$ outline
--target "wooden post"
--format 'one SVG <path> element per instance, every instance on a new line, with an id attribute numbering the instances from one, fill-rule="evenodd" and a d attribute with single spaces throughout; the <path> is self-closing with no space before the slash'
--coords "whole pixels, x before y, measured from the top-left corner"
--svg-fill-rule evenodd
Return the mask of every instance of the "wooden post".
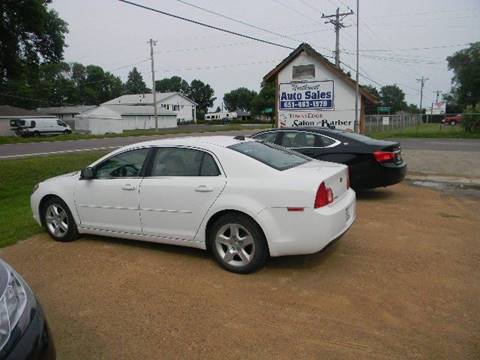
<path id="1" fill-rule="evenodd" d="M 365 100 L 363 96 L 361 96 L 361 103 L 360 112 L 359 129 L 359 133 L 364 134 L 365 134 Z"/>

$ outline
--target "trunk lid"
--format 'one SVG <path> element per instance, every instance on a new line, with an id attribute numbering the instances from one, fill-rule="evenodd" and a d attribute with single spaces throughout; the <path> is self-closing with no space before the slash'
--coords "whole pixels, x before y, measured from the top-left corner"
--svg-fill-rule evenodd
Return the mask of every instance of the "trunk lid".
<path id="1" fill-rule="evenodd" d="M 325 181 L 325 185 L 331 189 L 333 193 L 333 198 L 334 202 L 345 194 L 348 189 L 348 168 L 346 165 L 322 161 L 314 160 L 285 171 L 297 177 L 305 180 L 309 179 L 315 191 L 316 192 L 321 183 Z"/>

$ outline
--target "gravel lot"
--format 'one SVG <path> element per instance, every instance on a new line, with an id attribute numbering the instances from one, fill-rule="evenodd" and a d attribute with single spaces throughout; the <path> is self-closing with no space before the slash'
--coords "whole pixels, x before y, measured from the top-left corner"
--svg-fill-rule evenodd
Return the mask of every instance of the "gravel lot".
<path id="1" fill-rule="evenodd" d="M 0 254 L 22 274 L 36 292 L 47 313 L 56 343 L 59 359 L 142 359 L 199 358 L 220 359 L 275 358 L 358 359 L 387 358 L 478 359 L 480 354 L 480 208 L 478 198 L 452 196 L 431 190 L 403 184 L 390 188 L 359 194 L 358 219 L 352 229 L 336 244 L 315 255 L 272 259 L 263 271 L 246 277 L 222 271 L 203 251 L 154 244 L 90 237 L 68 244 L 57 243 L 42 234 L 1 250 Z"/>

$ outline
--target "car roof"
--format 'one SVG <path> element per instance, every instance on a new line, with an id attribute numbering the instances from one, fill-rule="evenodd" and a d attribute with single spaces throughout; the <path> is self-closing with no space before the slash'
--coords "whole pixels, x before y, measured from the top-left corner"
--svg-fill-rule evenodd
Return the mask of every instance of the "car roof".
<path id="1" fill-rule="evenodd" d="M 263 132 L 276 131 L 301 131 L 310 132 L 329 135 L 328 134 L 334 135 L 333 134 L 341 135 L 347 131 L 342 130 L 326 128 L 322 127 L 281 127 L 283 128 L 278 128 L 266 129 L 259 132 L 259 133 Z"/>
<path id="2" fill-rule="evenodd" d="M 179 137 L 153 140 L 132 144 L 125 147 L 122 149 L 128 148 L 132 148 L 144 146 L 187 146 L 210 147 L 227 147 L 239 143 L 247 141 L 254 141 L 254 139 L 245 138 L 244 140 L 237 138 L 233 136 L 191 136 L 187 137 Z"/>

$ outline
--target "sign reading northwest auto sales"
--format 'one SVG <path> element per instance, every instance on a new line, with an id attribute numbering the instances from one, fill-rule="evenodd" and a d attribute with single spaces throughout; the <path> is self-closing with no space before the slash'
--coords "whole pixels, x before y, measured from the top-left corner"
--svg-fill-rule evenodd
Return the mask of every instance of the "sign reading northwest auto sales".
<path id="1" fill-rule="evenodd" d="M 326 81 L 294 82 L 284 83 L 280 83 L 279 106 L 280 110 L 330 110 L 334 109 L 334 82 L 330 80 Z"/>
<path id="2" fill-rule="evenodd" d="M 335 111 L 335 105 L 334 80 L 328 80 L 324 81 L 294 81 L 279 84 L 278 105 L 279 127 L 300 127 L 304 126 L 313 127 L 322 127 L 335 126 L 335 128 L 345 130 L 353 130 L 354 125 L 351 111 Z"/>

